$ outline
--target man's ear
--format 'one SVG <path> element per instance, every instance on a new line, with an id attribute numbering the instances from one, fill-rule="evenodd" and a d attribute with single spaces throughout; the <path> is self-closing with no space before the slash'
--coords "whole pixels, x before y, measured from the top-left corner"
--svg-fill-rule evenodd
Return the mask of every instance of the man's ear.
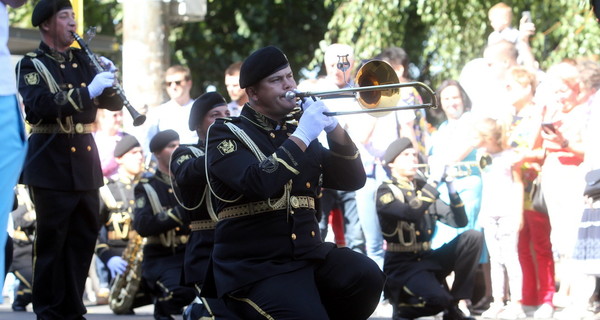
<path id="1" fill-rule="evenodd" d="M 48 18 L 47 20 L 46 20 L 39 25 L 39 27 L 42 31 L 47 32 L 48 32 L 50 28 L 50 23 Z"/>
<path id="2" fill-rule="evenodd" d="M 250 86 L 245 89 L 245 91 L 250 101 L 251 100 L 256 100 L 256 96 L 257 92 L 256 88 L 254 86 Z"/>

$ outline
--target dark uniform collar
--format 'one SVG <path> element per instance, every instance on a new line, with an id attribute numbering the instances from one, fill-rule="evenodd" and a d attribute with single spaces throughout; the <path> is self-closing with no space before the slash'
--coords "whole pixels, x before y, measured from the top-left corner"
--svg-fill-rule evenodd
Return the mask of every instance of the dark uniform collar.
<path id="1" fill-rule="evenodd" d="M 269 118 L 253 109 L 248 102 L 246 103 L 241 113 L 240 117 L 245 118 L 251 122 L 255 125 L 261 128 L 266 131 L 271 131 L 281 129 L 285 130 L 286 126 L 286 122 L 279 122 Z"/>
<path id="2" fill-rule="evenodd" d="M 45 55 L 56 61 L 60 63 L 67 61 L 71 61 L 73 58 L 73 56 L 71 48 L 67 49 L 66 53 L 61 53 L 51 48 L 45 43 L 42 41 L 40 44 L 39 49 L 42 50 Z"/>
<path id="3" fill-rule="evenodd" d="M 171 183 L 171 177 L 167 174 L 157 169 L 155 174 L 155 178 L 159 180 L 168 185 L 172 184 Z"/>

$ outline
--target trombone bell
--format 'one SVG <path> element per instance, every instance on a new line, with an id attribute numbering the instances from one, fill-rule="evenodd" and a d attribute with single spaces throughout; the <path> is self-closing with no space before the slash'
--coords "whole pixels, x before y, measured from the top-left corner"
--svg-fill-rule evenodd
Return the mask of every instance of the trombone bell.
<path id="1" fill-rule="evenodd" d="M 393 69 L 387 62 L 379 60 L 371 60 L 362 66 L 357 73 L 355 79 L 355 83 L 360 87 L 366 87 L 379 86 L 399 83 L 399 79 L 396 73 Z M 387 108 L 397 106 L 400 99 L 400 87 L 386 88 L 380 90 L 364 91 L 358 92 L 357 100 L 363 109 L 368 109 Z M 375 116 L 382 116 L 385 114 L 381 112 Z"/>
<path id="2" fill-rule="evenodd" d="M 285 95 L 286 99 L 291 100 L 313 96 L 320 97 L 335 96 L 340 97 L 340 94 L 347 93 L 353 93 L 362 110 L 335 112 L 325 112 L 324 114 L 328 116 L 348 115 L 352 114 L 369 113 L 376 117 L 380 117 L 385 115 L 392 111 L 403 110 L 427 108 L 437 108 L 435 93 L 430 87 L 420 82 L 415 82 L 399 83 L 399 78 L 389 63 L 381 60 L 371 60 L 363 65 L 358 71 L 354 83 L 360 87 L 354 88 L 347 88 L 329 91 L 313 92 L 298 92 L 288 91 Z M 398 106 L 401 97 L 400 90 L 404 87 L 422 88 L 424 93 L 429 97 L 429 103 L 414 105 Z"/>

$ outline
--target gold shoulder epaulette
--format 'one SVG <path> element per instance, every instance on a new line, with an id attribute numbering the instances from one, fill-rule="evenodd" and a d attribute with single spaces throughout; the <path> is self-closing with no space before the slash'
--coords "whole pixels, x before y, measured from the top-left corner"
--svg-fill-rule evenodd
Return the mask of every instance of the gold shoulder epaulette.
<path id="1" fill-rule="evenodd" d="M 143 183 L 148 183 L 149 182 L 148 178 L 143 178 L 138 182 Z"/>
<path id="2" fill-rule="evenodd" d="M 33 58 L 37 57 L 39 55 L 35 52 L 29 52 L 25 54 L 27 55 L 26 56 Z"/>

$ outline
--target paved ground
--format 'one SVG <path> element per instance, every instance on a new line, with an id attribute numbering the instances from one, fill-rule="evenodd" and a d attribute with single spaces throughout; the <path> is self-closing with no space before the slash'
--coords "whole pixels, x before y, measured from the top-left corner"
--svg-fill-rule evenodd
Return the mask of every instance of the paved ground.
<path id="1" fill-rule="evenodd" d="M 89 320 L 103 320 L 107 319 L 124 320 L 153 320 L 152 314 L 153 310 L 153 306 L 146 306 L 135 309 L 136 315 L 114 315 L 107 305 L 100 306 L 91 305 L 87 307 L 88 313 L 85 317 Z M 5 299 L 4 303 L 0 305 L 0 320 L 35 320 L 35 315 L 32 311 L 31 304 L 28 308 L 27 312 L 13 312 L 7 299 Z M 375 314 L 369 320 L 383 320 L 392 319 L 389 317 L 385 317 Z M 376 313 L 385 313 L 385 310 L 380 310 Z M 175 318 L 181 320 L 181 315 Z"/>

